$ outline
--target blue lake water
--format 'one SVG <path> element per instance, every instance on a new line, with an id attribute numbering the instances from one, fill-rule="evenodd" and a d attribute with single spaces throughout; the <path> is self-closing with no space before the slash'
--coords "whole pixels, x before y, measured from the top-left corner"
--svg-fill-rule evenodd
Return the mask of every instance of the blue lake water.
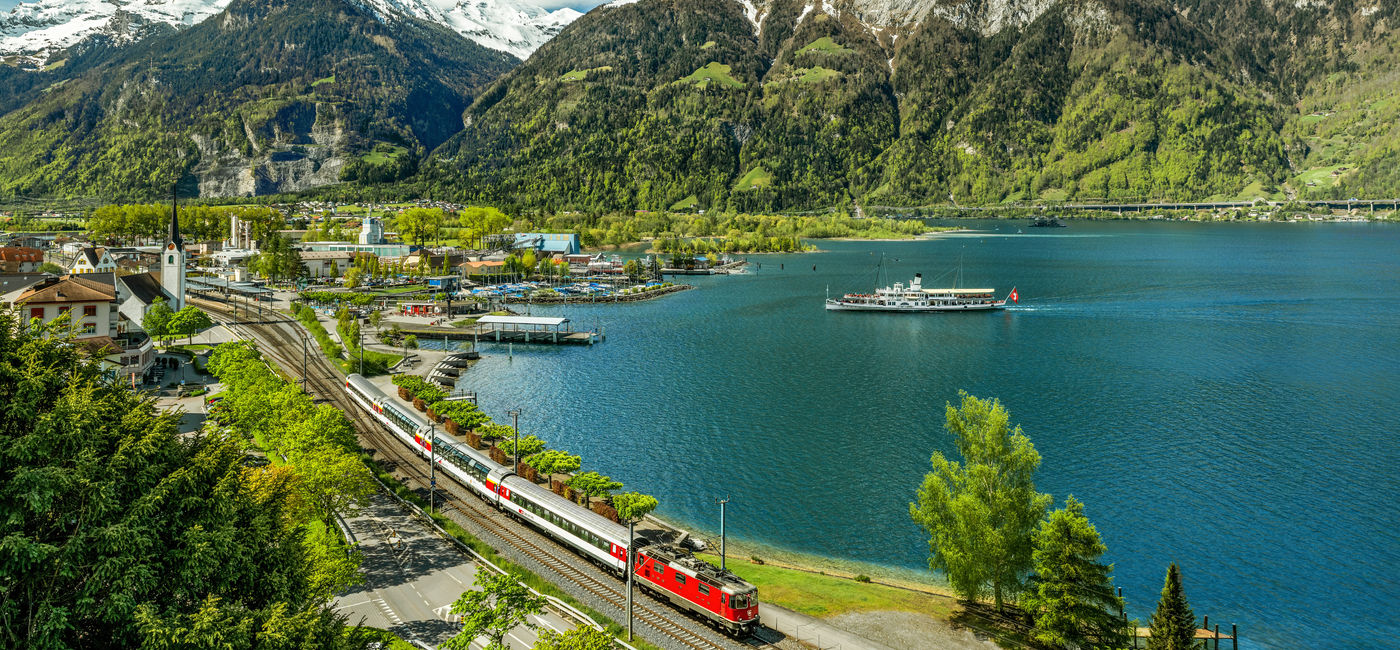
<path id="1" fill-rule="evenodd" d="M 609 340 L 592 348 L 515 347 L 513 360 L 494 345 L 462 381 L 494 416 L 521 407 L 521 429 L 583 456 L 586 465 L 660 498 L 662 516 L 713 527 L 716 498 L 728 494 L 731 535 L 795 551 L 917 569 L 926 566 L 926 538 L 906 510 L 935 450 L 954 453 L 943 425 L 945 404 L 961 390 L 1002 400 L 1044 457 L 1036 484 L 1059 501 L 1072 492 L 1101 532 L 1133 616 L 1150 617 L 1169 561 L 1180 562 L 1195 614 L 1240 624 L 1244 648 L 1387 646 L 1400 636 L 1400 477 L 1400 411 L 1400 228 L 1378 224 L 1201 224 L 1146 222 L 1076 222 L 1066 229 L 1025 229 L 1008 222 L 974 222 L 988 233 L 906 242 L 821 242 L 821 254 L 753 256 L 763 267 L 743 276 L 691 279 L 698 289 L 638 304 L 534 308 L 605 328 Z M 961 257 L 964 286 L 1017 287 L 1022 302 L 1005 312 L 968 314 L 829 313 L 822 309 L 823 294 L 871 289 L 882 252 L 894 282 L 923 271 L 926 286 L 947 285 Z"/>

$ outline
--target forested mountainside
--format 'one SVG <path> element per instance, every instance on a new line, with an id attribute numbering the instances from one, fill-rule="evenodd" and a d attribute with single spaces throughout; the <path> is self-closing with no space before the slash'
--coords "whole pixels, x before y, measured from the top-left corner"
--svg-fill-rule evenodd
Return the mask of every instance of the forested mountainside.
<path id="1" fill-rule="evenodd" d="M 1395 6 L 1340 0 L 1308 3 L 1129 0 L 987 0 L 898 3 L 857 0 L 818 5 L 792 0 L 754 4 L 722 0 L 643 0 L 591 11 L 484 93 L 467 112 L 468 127 L 441 148 L 424 167 L 424 185 L 456 188 L 463 198 L 534 207 L 603 209 L 714 206 L 749 210 L 818 208 L 858 200 L 879 204 L 990 203 L 1021 199 L 1112 199 L 1274 196 L 1395 189 L 1395 125 L 1370 119 L 1392 109 L 1379 95 L 1396 73 Z M 1367 96 L 1380 107 L 1354 104 Z"/>
<path id="2" fill-rule="evenodd" d="M 1118 200 L 1388 196 L 1400 195 L 1400 34 L 1396 3 L 1377 0 L 857 0 L 645 0 L 599 6 L 568 26 L 524 62 L 468 41 L 445 26 L 390 11 L 425 0 L 234 0 L 223 13 L 175 34 L 173 28 L 130 45 L 88 38 L 37 73 L 0 65 L 0 194 L 147 197 L 177 177 L 204 196 L 267 194 L 352 182 L 362 189 L 392 182 L 398 191 L 535 209 L 729 208 L 750 211 L 820 209 L 857 201 L 874 205 L 985 204 L 1030 200 Z"/>
<path id="3" fill-rule="evenodd" d="M 6 68 L 0 76 L 0 89 L 10 90 L 0 107 L 0 195 L 80 195 L 117 199 L 162 196 L 176 179 L 202 195 L 246 195 L 303 189 L 348 180 L 387 182 L 413 175 L 422 156 L 461 129 L 461 114 L 473 98 L 474 89 L 519 63 L 513 56 L 480 46 L 441 26 L 405 17 L 385 23 L 359 4 L 345 0 L 234 0 L 223 12 L 191 28 L 117 49 L 97 44 L 70 51 L 62 66 L 38 73 Z"/>

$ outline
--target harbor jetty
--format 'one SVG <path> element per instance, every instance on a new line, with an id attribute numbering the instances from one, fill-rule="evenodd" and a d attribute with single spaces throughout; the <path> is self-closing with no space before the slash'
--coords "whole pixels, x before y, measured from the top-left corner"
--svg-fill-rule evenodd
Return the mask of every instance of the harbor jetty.
<path id="1" fill-rule="evenodd" d="M 481 317 L 472 325 L 460 328 L 426 327 L 407 327 L 402 329 L 403 334 L 412 334 L 421 339 L 469 340 L 475 342 L 573 345 L 591 345 L 604 340 L 604 332 L 570 328 L 568 318 L 508 315 L 500 316 L 490 315 Z"/>

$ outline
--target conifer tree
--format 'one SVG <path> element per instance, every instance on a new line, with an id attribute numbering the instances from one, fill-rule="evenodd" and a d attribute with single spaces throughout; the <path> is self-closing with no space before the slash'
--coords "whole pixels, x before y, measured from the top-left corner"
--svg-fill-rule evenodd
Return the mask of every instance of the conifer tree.
<path id="1" fill-rule="evenodd" d="M 1153 615 L 1150 628 L 1150 637 L 1147 643 L 1147 650 L 1189 650 L 1193 647 L 1195 630 L 1195 618 L 1184 594 L 1179 567 L 1173 562 L 1169 567 L 1165 582 L 1157 608 Z"/>
<path id="2" fill-rule="evenodd" d="M 1111 576 L 1112 566 L 1101 563 L 1099 559 L 1106 550 L 1096 529 L 1083 514 L 1083 504 L 1070 495 L 1063 509 L 1055 511 L 1041 523 L 1034 537 L 1034 574 L 1031 579 L 1031 589 L 1024 604 L 1034 619 L 1033 636 L 1042 643 L 1056 648 L 1119 648 L 1127 644 L 1123 623 L 1117 612 L 1123 604 L 1114 593 Z"/>

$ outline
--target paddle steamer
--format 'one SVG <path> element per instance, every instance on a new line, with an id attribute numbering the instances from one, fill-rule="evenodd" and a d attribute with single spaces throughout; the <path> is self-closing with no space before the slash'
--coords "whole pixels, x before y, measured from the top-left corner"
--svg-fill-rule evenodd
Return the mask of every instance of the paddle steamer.
<path id="1" fill-rule="evenodd" d="M 824 307 L 828 310 L 911 312 L 956 311 L 970 311 L 1004 309 L 1007 301 L 1017 302 L 1019 298 L 1014 287 L 1006 298 L 997 299 L 994 289 L 980 288 L 943 288 L 927 289 L 922 287 L 922 274 L 916 274 L 910 284 L 895 283 L 891 287 L 875 288 L 874 293 L 848 293 L 838 298 L 828 298 Z"/>

